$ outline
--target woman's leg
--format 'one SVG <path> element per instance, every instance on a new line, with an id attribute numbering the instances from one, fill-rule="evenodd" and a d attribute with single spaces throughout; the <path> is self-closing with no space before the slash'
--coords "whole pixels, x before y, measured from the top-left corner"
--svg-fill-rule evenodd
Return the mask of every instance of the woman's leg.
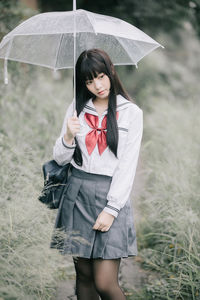
<path id="1" fill-rule="evenodd" d="M 94 281 L 92 265 L 92 260 L 90 259 L 78 257 L 73 257 L 76 273 L 76 291 L 77 299 L 80 300 L 99 300 L 99 296 L 95 288 Z"/>
<path id="2" fill-rule="evenodd" d="M 126 299 L 119 285 L 118 280 L 118 275 L 121 258 L 117 259 L 93 259 L 93 266 L 94 278 L 96 289 L 100 296 L 102 300 L 122 300 Z"/>

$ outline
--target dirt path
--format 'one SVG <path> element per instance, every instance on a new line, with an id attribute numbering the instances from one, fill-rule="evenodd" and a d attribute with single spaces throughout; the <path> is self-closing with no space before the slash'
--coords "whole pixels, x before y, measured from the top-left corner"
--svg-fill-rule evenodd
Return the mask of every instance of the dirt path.
<path id="1" fill-rule="evenodd" d="M 122 288 L 126 296 L 129 296 L 129 299 L 135 299 L 134 294 L 139 292 L 144 283 L 148 281 L 148 277 L 151 275 L 150 272 L 145 271 L 141 269 L 139 262 L 137 262 L 137 258 L 133 258 L 131 257 L 127 259 L 122 259 L 120 267 L 119 280 L 120 285 Z M 51 300 L 75 300 L 77 299 L 75 295 L 75 273 L 68 278 L 68 279 L 64 281 L 60 281 L 58 284 L 56 297 Z"/>

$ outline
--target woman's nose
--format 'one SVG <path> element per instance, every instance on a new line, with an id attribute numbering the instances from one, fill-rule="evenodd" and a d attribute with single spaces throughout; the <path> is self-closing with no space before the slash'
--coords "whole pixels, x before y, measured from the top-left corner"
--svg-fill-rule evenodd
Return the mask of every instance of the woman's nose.
<path id="1" fill-rule="evenodd" d="M 101 88 L 101 82 L 98 80 L 94 80 L 95 86 L 96 90 L 97 89 Z"/>

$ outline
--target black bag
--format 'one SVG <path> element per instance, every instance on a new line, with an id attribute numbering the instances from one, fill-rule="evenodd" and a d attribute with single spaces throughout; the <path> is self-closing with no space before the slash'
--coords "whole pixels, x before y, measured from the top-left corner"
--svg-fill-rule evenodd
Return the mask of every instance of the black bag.
<path id="1" fill-rule="evenodd" d="M 63 166 L 58 165 L 55 160 L 52 160 L 45 163 L 42 168 L 43 172 L 44 180 L 44 186 L 41 194 L 38 198 L 38 200 L 45 204 L 50 209 L 57 209 L 59 206 L 65 186 L 66 186 L 68 178 L 68 175 L 71 164 L 69 163 Z"/>

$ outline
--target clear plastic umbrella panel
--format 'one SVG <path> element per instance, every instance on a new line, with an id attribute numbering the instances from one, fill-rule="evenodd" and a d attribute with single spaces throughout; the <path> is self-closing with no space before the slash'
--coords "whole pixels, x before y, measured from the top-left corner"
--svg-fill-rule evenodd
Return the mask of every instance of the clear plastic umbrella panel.
<path id="1" fill-rule="evenodd" d="M 115 65 L 136 65 L 145 56 L 158 47 L 164 47 L 136 27 L 120 19 L 109 16 L 94 13 L 80 9 L 71 11 L 43 13 L 33 16 L 22 23 L 4 37 L 0 44 L 0 58 L 4 59 L 4 82 L 8 84 L 7 69 L 7 60 L 17 61 L 47 67 L 56 70 L 68 68 L 75 68 L 75 64 L 76 60 L 82 51 L 92 48 L 99 48 L 106 51 Z M 74 85 L 74 99 L 75 97 L 75 83 Z"/>

